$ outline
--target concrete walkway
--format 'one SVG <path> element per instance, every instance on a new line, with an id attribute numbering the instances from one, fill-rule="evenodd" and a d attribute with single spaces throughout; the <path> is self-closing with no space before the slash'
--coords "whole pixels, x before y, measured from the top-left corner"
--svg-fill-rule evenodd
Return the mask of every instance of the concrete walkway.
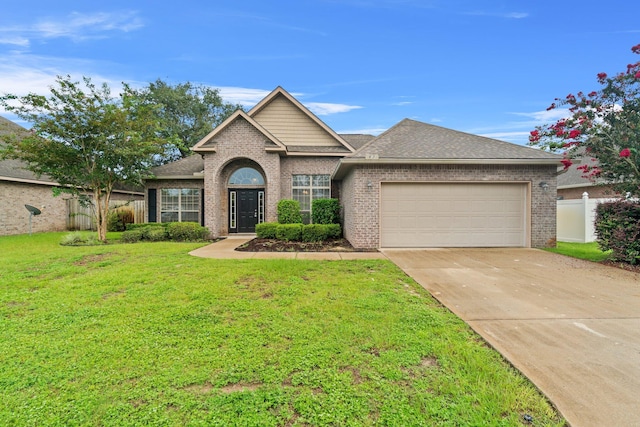
<path id="1" fill-rule="evenodd" d="M 430 250 L 382 250 L 384 254 L 466 322 L 533 382 L 556 406 L 572 426 L 640 426 L 640 275 L 618 269 L 533 249 L 434 249 Z"/>
<path id="2" fill-rule="evenodd" d="M 225 239 L 190 252 L 189 254 L 193 256 L 205 258 L 228 259 L 296 259 L 319 260 L 346 260 L 369 259 L 387 259 L 381 252 L 249 252 L 235 251 L 234 249 L 255 237 L 255 235 L 239 235 L 237 236 L 231 236 Z"/>

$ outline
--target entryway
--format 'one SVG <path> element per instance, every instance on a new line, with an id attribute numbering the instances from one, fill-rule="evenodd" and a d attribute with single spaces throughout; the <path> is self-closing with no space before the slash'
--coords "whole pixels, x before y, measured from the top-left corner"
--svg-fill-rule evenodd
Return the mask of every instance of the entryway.
<path id="1" fill-rule="evenodd" d="M 229 231 L 232 233 L 254 233 L 256 224 L 264 221 L 264 189 L 237 189 L 235 188 L 228 191 L 229 209 Z"/>

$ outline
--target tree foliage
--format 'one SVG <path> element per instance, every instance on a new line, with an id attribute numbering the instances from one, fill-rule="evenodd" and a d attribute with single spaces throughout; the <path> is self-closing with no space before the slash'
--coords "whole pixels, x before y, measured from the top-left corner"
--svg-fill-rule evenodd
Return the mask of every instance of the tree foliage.
<path id="1" fill-rule="evenodd" d="M 568 107 L 568 116 L 552 124 L 541 126 L 530 133 L 530 143 L 553 151 L 564 151 L 565 155 L 563 162 L 566 168 L 570 167 L 575 157 L 583 157 L 584 161 L 577 168 L 583 172 L 583 176 L 593 180 L 597 179 L 613 185 L 614 190 L 622 194 L 629 194 L 636 197 L 640 196 L 640 62 L 628 64 L 626 70 L 610 78 L 606 73 L 598 73 L 597 79 L 602 88 L 587 93 L 579 92 L 556 100 L 547 110 L 563 107 Z M 640 43 L 631 49 L 633 53 L 640 54 Z"/>
<path id="2" fill-rule="evenodd" d="M 206 86 L 193 84 L 189 82 L 178 84 L 173 86 L 159 79 L 144 88 L 136 91 L 136 96 L 143 102 L 160 106 L 157 110 L 158 119 L 161 123 L 161 135 L 169 142 L 165 146 L 164 154 L 156 159 L 158 165 L 182 158 L 192 154 L 190 149 L 236 110 L 243 107 L 235 104 L 225 103 L 221 97 L 218 90 Z"/>
<path id="3" fill-rule="evenodd" d="M 141 185 L 153 163 L 153 157 L 161 153 L 165 140 L 159 135 L 154 105 L 142 103 L 126 85 L 120 97 L 113 97 L 107 83 L 97 86 L 87 77 L 83 77 L 83 83 L 72 81 L 70 76 L 58 76 L 54 85 L 47 96 L 30 93 L 24 97 L 10 94 L 0 97 L 0 105 L 32 125 L 31 131 L 26 134 L 5 134 L 0 136 L 4 143 L 0 148 L 0 157 L 18 159 L 25 163 L 25 168 L 39 176 L 46 175 L 60 184 L 59 190 L 79 196 L 92 195 L 99 240 L 106 241 L 108 205 L 115 184 Z"/>

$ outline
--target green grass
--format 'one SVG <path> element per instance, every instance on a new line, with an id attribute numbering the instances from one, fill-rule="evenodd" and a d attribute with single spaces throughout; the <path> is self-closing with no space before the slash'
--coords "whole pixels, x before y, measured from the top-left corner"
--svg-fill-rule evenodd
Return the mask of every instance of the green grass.
<path id="1" fill-rule="evenodd" d="M 534 426 L 565 424 L 539 392 L 463 323 L 387 260 L 338 261 L 270 260 L 217 260 L 191 257 L 186 253 L 202 244 L 190 243 L 149 243 L 75 247 L 60 247 L 61 233 L 0 237 L 0 425 L 25 426 L 185 426 L 385 426 L 466 425 L 519 426 L 525 413 L 534 417 Z"/>
<path id="2" fill-rule="evenodd" d="M 586 260 L 597 262 L 605 260 L 609 258 L 611 251 L 604 252 L 600 250 L 596 242 L 586 243 L 579 243 L 557 242 L 557 248 L 547 248 L 548 251 Z"/>

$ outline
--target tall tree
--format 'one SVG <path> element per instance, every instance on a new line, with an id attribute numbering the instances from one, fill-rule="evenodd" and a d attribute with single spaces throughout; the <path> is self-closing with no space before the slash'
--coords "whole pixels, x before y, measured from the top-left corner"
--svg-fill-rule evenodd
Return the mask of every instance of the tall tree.
<path id="1" fill-rule="evenodd" d="M 161 134 L 165 139 L 174 141 L 166 145 L 163 155 L 155 159 L 160 164 L 186 157 L 192 154 L 190 150 L 196 143 L 210 132 L 236 110 L 242 108 L 241 105 L 225 103 L 221 97 L 218 90 L 213 88 L 188 82 L 173 86 L 159 79 L 135 93 L 142 101 L 161 106 L 157 111 L 162 130 Z"/>
<path id="2" fill-rule="evenodd" d="M 47 97 L 31 93 L 25 96 L 10 94 L 0 97 L 0 105 L 33 125 L 28 135 L 1 135 L 0 157 L 18 159 L 25 162 L 27 169 L 38 175 L 47 175 L 60 184 L 58 190 L 80 196 L 92 195 L 99 240 L 106 241 L 108 207 L 112 191 L 116 184 L 126 184 L 141 185 L 153 163 L 153 158 L 162 152 L 163 146 L 166 142 L 160 135 L 153 105 L 141 102 L 126 84 L 120 97 L 113 97 L 107 83 L 97 86 L 87 77 L 83 77 L 83 83 L 72 81 L 70 76 L 58 76 Z"/>
<path id="3" fill-rule="evenodd" d="M 563 151 L 565 155 L 564 163 L 567 168 L 571 166 L 573 157 L 584 157 L 584 163 L 577 167 L 587 179 L 599 179 L 603 182 L 611 184 L 617 192 L 640 198 L 640 61 L 627 65 L 627 70 L 612 77 L 603 72 L 597 75 L 597 79 L 601 86 L 599 90 L 587 93 L 579 92 L 575 95 L 570 94 L 563 98 L 558 98 L 548 109 L 568 107 L 568 116 L 552 124 L 541 126 L 532 131 L 530 137 L 530 144 L 554 151 Z M 640 54 L 640 44 L 631 48 L 633 53 Z"/>

